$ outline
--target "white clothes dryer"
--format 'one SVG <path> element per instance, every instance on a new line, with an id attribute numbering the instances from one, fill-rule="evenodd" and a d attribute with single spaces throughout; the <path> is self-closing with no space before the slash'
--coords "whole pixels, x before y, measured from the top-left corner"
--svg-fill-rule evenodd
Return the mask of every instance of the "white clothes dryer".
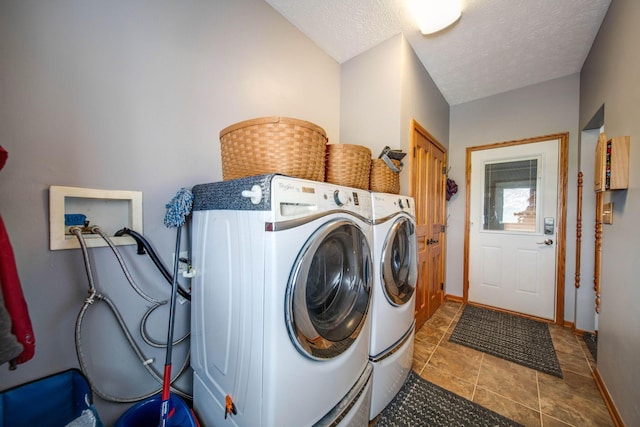
<path id="1" fill-rule="evenodd" d="M 264 175 L 195 186 L 192 228 L 192 262 L 197 274 L 192 283 L 191 333 L 194 411 L 205 426 L 366 426 L 368 421 L 372 370 L 368 363 L 370 320 L 369 315 L 372 276 L 371 239 L 371 198 L 367 191 L 276 175 Z M 225 413 L 227 402 L 232 402 L 237 413 Z"/>
<path id="2" fill-rule="evenodd" d="M 411 197 L 382 193 L 371 193 L 373 218 L 373 247 L 374 273 L 371 315 L 372 321 L 369 354 L 373 372 L 372 398 L 370 412 L 371 420 L 382 411 L 399 391 L 411 370 L 414 344 L 415 328 L 414 312 L 415 304 L 415 288 L 417 280 L 417 248 L 415 228 L 416 227 L 414 202 Z"/>

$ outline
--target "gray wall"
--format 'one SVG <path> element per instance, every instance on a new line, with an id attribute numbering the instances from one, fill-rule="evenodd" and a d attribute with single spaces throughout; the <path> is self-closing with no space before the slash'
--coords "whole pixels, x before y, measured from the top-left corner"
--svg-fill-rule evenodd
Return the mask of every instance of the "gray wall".
<path id="1" fill-rule="evenodd" d="M 143 191 L 144 232 L 169 266 L 176 233 L 163 225 L 165 205 L 180 187 L 222 179 L 218 136 L 221 129 L 240 120 L 269 115 L 297 117 L 323 126 L 331 140 L 338 141 L 340 98 L 340 66 L 261 0 L 207 1 L 117 1 L 77 0 L 31 1 L 12 0 L 0 2 L 0 144 L 9 151 L 9 160 L 0 174 L 0 210 L 11 237 L 37 341 L 35 358 L 12 372 L 0 368 L 0 389 L 79 365 L 74 347 L 74 321 L 88 291 L 80 250 L 48 251 L 48 187 L 52 185 Z M 91 308 L 84 326 L 84 350 L 100 386 L 114 394 L 130 396 L 150 390 L 157 386 L 131 354 L 104 304 Z M 116 302 L 135 334 L 147 303 L 130 290 L 107 248 L 91 251 L 99 289 Z M 141 287 L 157 298 L 168 298 L 169 288 L 147 258 L 134 255 L 133 245 L 122 248 Z M 155 339 L 166 339 L 166 309 L 152 315 L 151 327 Z M 98 409 L 109 425 L 127 406 L 107 404 L 98 399 Z M 177 308 L 180 321 L 176 336 L 188 328 L 188 303 Z M 160 370 L 164 362 L 164 353 L 142 345 Z M 183 346 L 173 351 L 176 365 L 183 361 L 186 351 Z M 191 383 L 185 378 L 181 384 L 188 389 Z"/>
<path id="2" fill-rule="evenodd" d="M 403 42 L 402 47 L 402 81 L 401 128 L 403 145 L 408 151 L 410 138 L 410 123 L 413 118 L 417 121 L 440 143 L 445 147 L 449 146 L 450 112 L 450 107 L 408 42 Z"/>
<path id="3" fill-rule="evenodd" d="M 640 55 L 636 41 L 640 39 L 640 2 L 633 0 L 616 0 L 611 3 L 607 14 L 582 70 L 580 93 L 580 126 L 584 127 L 604 103 L 604 130 L 607 136 L 631 135 L 629 189 L 612 192 L 604 197 L 614 203 L 613 224 L 603 226 L 601 293 L 601 309 L 599 319 L 598 354 L 598 370 L 626 425 L 640 425 L 640 394 L 638 387 L 640 376 L 638 365 L 640 350 L 640 311 L 637 306 L 640 299 L 640 261 L 638 220 L 640 209 L 640 150 L 638 146 L 640 135 Z"/>
<path id="4" fill-rule="evenodd" d="M 363 145 L 371 148 L 373 158 L 377 157 L 385 145 L 408 153 L 410 145 L 410 124 L 412 119 L 416 120 L 444 145 L 448 146 L 449 128 L 449 106 L 411 47 L 403 35 L 397 35 L 362 54 L 342 64 L 341 95 L 341 125 L 340 129 L 341 143 Z M 400 177 L 401 194 L 409 194 L 409 157 L 404 158 L 405 167 Z"/>
<path id="5" fill-rule="evenodd" d="M 574 314 L 575 234 L 578 124 L 579 74 L 572 75 L 451 107 L 451 119 L 449 151 L 449 176 L 457 182 L 459 191 L 448 203 L 446 290 L 447 294 L 463 296 L 463 267 L 464 245 L 466 147 L 476 146 L 564 132 L 569 132 L 569 161 L 567 205 L 567 241 L 565 283 L 565 308 L 564 319 L 573 322 Z"/>
<path id="6" fill-rule="evenodd" d="M 402 73 L 400 62 L 401 45 L 405 42 L 403 36 L 398 35 L 359 55 L 343 63 L 341 67 L 340 141 L 333 142 L 361 145 L 371 148 L 374 158 L 387 145 L 393 148 L 400 148 L 400 116 Z"/>

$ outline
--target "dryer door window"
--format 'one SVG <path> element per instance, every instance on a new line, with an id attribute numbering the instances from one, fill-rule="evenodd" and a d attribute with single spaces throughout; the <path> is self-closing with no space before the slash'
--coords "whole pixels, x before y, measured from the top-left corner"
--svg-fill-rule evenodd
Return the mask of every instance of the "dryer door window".
<path id="1" fill-rule="evenodd" d="M 334 358 L 346 351 L 358 336 L 365 322 L 370 299 L 371 285 L 371 261 L 370 248 L 365 235 L 355 223 L 345 220 L 337 220 L 324 225 L 314 233 L 306 243 L 297 259 L 287 288 L 286 299 L 286 319 L 289 333 L 296 347 L 303 355 L 318 360 Z"/>
<path id="2" fill-rule="evenodd" d="M 387 300 L 393 305 L 398 306 L 405 304 L 410 300 L 415 290 L 417 278 L 416 247 L 415 226 L 408 218 L 402 217 L 393 224 L 388 234 L 383 247 L 380 269 L 383 286 Z"/>

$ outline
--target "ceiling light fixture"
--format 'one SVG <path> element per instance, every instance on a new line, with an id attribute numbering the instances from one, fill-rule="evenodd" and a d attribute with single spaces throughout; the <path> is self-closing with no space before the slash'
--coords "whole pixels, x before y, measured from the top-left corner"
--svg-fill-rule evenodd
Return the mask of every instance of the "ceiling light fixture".
<path id="1" fill-rule="evenodd" d="M 410 0 L 409 3 L 411 11 L 419 26 L 421 33 L 425 35 L 437 32 L 451 25 L 459 19 L 461 15 L 461 7 L 460 0 Z"/>

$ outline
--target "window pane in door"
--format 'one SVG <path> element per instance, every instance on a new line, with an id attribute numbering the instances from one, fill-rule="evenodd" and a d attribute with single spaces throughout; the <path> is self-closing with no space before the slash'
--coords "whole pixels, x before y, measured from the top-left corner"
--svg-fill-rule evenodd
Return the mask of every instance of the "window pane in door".
<path id="1" fill-rule="evenodd" d="M 537 202 L 537 187 L 538 159 L 528 159 L 524 160 L 490 163 L 485 164 L 483 223 L 483 230 L 502 231 L 536 232 Z"/>

